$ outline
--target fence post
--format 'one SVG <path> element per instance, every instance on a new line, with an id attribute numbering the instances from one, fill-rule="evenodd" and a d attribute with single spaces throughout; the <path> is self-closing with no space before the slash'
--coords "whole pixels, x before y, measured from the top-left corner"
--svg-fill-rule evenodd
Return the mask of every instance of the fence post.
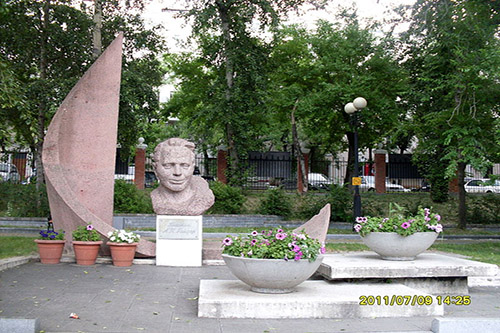
<path id="1" fill-rule="evenodd" d="M 138 140 L 138 145 L 136 146 L 135 159 L 135 164 L 134 179 L 136 188 L 141 189 L 141 190 L 145 188 L 145 170 L 146 154 L 145 154 L 147 146 L 144 142 L 144 138 L 140 137 Z"/>
<path id="2" fill-rule="evenodd" d="M 375 185 L 376 193 L 386 193 L 386 181 L 385 183 L 386 175 L 386 159 L 387 151 L 382 149 L 377 149 L 374 151 L 375 159 Z"/>
<path id="3" fill-rule="evenodd" d="M 227 171 L 227 148 L 224 146 L 220 146 L 218 147 L 217 158 L 217 180 L 222 183 L 227 184 L 226 169 Z"/>
<path id="4" fill-rule="evenodd" d="M 298 157 L 297 158 L 297 188 L 299 193 L 304 193 L 304 185 L 302 181 L 302 174 L 300 166 L 300 161 Z M 309 155 L 310 149 L 305 148 L 301 148 L 303 155 L 306 174 L 306 178 L 307 180 L 307 175 L 309 168 Z"/>

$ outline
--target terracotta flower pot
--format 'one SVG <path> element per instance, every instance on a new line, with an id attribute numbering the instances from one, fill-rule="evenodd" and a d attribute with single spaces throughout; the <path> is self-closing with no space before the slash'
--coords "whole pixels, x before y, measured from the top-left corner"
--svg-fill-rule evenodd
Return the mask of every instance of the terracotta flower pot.
<path id="1" fill-rule="evenodd" d="M 65 242 L 65 240 L 44 240 L 37 239 L 33 240 L 37 243 L 40 257 L 41 264 L 59 264 L 62 254 Z"/>
<path id="2" fill-rule="evenodd" d="M 107 245 L 109 246 L 114 266 L 124 267 L 131 266 L 135 255 L 136 248 L 139 243 L 124 243 L 108 242 Z"/>
<path id="3" fill-rule="evenodd" d="M 95 264 L 98 254 L 100 246 L 104 241 L 72 241 L 73 246 L 76 259 L 76 263 L 79 265 L 91 265 Z"/>

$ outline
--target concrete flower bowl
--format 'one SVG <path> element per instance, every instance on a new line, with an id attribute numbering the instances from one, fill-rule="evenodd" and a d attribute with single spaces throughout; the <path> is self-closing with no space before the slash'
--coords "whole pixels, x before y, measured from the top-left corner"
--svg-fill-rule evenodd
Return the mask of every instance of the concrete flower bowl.
<path id="1" fill-rule="evenodd" d="M 260 293 L 278 294 L 283 293 L 289 293 L 293 291 L 295 287 L 306 280 L 315 273 L 323 260 L 323 256 L 319 255 L 313 263 L 303 259 L 298 261 L 290 260 L 289 261 L 274 259 L 258 259 L 237 257 L 224 254 L 222 256 L 227 266 L 236 277 L 248 285 L 249 285 L 252 291 Z"/>
<path id="2" fill-rule="evenodd" d="M 414 260 L 418 254 L 422 253 L 430 247 L 438 237 L 438 233 L 434 232 L 419 232 L 405 237 L 393 232 L 372 232 L 362 238 L 363 242 L 373 251 L 380 255 L 384 260 L 405 261 Z"/>

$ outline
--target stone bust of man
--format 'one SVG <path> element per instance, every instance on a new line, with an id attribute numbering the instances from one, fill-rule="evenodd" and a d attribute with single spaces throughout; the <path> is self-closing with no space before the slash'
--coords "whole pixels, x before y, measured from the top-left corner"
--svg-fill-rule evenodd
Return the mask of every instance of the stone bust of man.
<path id="1" fill-rule="evenodd" d="M 214 201 L 214 196 L 207 183 L 202 177 L 193 175 L 195 164 L 194 144 L 186 140 L 178 138 L 171 138 L 158 144 L 154 151 L 153 162 L 155 173 L 160 183 L 159 187 L 151 193 L 153 208 L 156 214 L 161 215 L 186 215 L 190 216 L 201 215 L 213 205 Z"/>

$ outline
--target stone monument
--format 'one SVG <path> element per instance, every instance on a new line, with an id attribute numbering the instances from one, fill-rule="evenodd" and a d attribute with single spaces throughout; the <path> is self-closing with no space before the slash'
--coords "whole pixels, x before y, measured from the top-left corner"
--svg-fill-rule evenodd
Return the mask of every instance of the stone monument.
<path id="1" fill-rule="evenodd" d="M 63 228 L 68 235 L 80 225 L 91 223 L 104 238 L 112 230 L 113 208 L 114 176 L 121 74 L 123 33 L 120 33 L 71 90 L 62 103 L 53 118 L 48 128 L 44 143 L 42 156 L 47 185 L 47 192 L 55 229 Z M 145 256 L 155 256 L 155 243 L 141 239 L 136 251 Z M 70 235 L 65 246 L 66 253 L 72 251 Z"/>
<path id="2" fill-rule="evenodd" d="M 178 138 L 171 138 L 160 143 L 155 149 L 153 157 L 153 162 L 155 173 L 160 183 L 159 187 L 151 193 L 153 208 L 157 215 L 156 230 L 157 247 L 156 264 L 170 266 L 202 266 L 202 214 L 214 204 L 214 196 L 207 183 L 202 177 L 193 175 L 195 165 L 194 144 L 186 140 Z"/>

